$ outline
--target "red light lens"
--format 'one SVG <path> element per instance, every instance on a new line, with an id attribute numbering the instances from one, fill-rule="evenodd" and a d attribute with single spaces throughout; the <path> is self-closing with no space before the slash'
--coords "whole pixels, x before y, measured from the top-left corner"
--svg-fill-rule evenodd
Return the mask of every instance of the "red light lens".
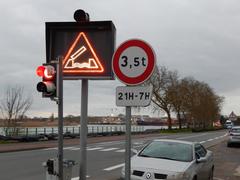
<path id="1" fill-rule="evenodd" d="M 39 66 L 36 71 L 36 74 L 41 77 L 45 76 L 44 75 L 45 67 L 43 66 Z"/>

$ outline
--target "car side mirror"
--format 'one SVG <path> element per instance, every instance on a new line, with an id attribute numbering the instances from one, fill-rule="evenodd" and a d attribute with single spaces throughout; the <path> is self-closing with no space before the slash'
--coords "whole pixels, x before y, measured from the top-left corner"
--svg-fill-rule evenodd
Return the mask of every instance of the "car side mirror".
<path id="1" fill-rule="evenodd" d="M 203 163 L 207 161 L 207 158 L 205 157 L 199 157 L 201 158 L 197 158 L 196 161 L 198 163 Z"/>

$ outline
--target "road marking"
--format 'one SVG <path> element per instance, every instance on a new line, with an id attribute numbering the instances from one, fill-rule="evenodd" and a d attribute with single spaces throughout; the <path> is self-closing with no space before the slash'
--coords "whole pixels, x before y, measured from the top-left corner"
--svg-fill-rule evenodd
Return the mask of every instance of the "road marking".
<path id="1" fill-rule="evenodd" d="M 175 139 L 181 139 L 179 140 L 183 139 L 187 139 L 197 137 L 203 136 L 207 134 L 208 133 L 203 133 L 205 134 L 195 135 L 193 136 L 181 137 Z"/>
<path id="2" fill-rule="evenodd" d="M 143 145 L 145 143 L 143 142 L 134 142 L 133 145 Z"/>
<path id="3" fill-rule="evenodd" d="M 72 148 L 71 150 L 73 151 L 80 150 L 80 148 Z"/>
<path id="4" fill-rule="evenodd" d="M 109 151 L 116 150 L 120 148 L 106 148 L 108 149 L 103 149 L 99 151 L 105 151 L 103 152 Z"/>
<path id="5" fill-rule="evenodd" d="M 206 143 L 206 141 L 201 141 L 200 144 Z"/>
<path id="6" fill-rule="evenodd" d="M 75 147 L 64 147 L 63 149 L 65 150 L 77 148 Z"/>
<path id="7" fill-rule="evenodd" d="M 99 146 L 106 145 L 104 146 L 108 145 L 106 146 L 111 145 L 116 145 L 123 144 L 126 142 L 124 141 L 113 141 L 109 142 L 105 142 L 95 143 L 93 145 Z"/>
<path id="8" fill-rule="evenodd" d="M 75 178 L 71 178 L 71 180 L 79 180 L 79 177 L 73 177 Z M 86 178 L 87 178 L 91 177 L 87 175 Z"/>
<path id="9" fill-rule="evenodd" d="M 103 149 L 103 147 L 98 147 L 94 148 L 89 148 L 86 150 L 90 151 Z"/>
<path id="10" fill-rule="evenodd" d="M 124 166 L 124 163 L 121 164 L 109 167 L 104 169 L 104 171 L 112 171 L 112 170 L 120 168 Z"/>
<path id="11" fill-rule="evenodd" d="M 236 176 L 240 177 L 240 166 L 239 166 L 235 169 L 236 173 L 234 173 L 234 176 Z"/>
<path id="12" fill-rule="evenodd" d="M 125 152 L 125 149 L 121 149 L 121 150 L 114 151 L 116 152 L 120 152 L 121 153 Z"/>

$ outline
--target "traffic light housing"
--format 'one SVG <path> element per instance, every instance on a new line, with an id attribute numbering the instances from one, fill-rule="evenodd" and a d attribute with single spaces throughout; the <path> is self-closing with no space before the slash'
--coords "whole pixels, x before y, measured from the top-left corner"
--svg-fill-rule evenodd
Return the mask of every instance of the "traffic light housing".
<path id="1" fill-rule="evenodd" d="M 36 71 L 36 74 L 41 77 L 42 77 L 42 81 L 37 84 L 37 90 L 38 92 L 42 92 L 42 97 L 47 97 L 52 99 L 53 98 L 57 97 L 57 64 L 55 63 L 47 63 L 40 66 L 38 67 Z"/>

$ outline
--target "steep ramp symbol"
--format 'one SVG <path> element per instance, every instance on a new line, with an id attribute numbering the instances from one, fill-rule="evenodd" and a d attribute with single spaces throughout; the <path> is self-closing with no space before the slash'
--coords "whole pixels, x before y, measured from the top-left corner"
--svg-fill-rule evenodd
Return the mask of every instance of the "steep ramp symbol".
<path id="1" fill-rule="evenodd" d="M 92 73 L 90 72 L 96 73 L 100 73 L 104 72 L 104 69 L 99 59 L 86 36 L 83 32 L 80 32 L 74 42 L 69 49 L 63 61 L 63 72 L 71 74 L 72 73 Z"/>

